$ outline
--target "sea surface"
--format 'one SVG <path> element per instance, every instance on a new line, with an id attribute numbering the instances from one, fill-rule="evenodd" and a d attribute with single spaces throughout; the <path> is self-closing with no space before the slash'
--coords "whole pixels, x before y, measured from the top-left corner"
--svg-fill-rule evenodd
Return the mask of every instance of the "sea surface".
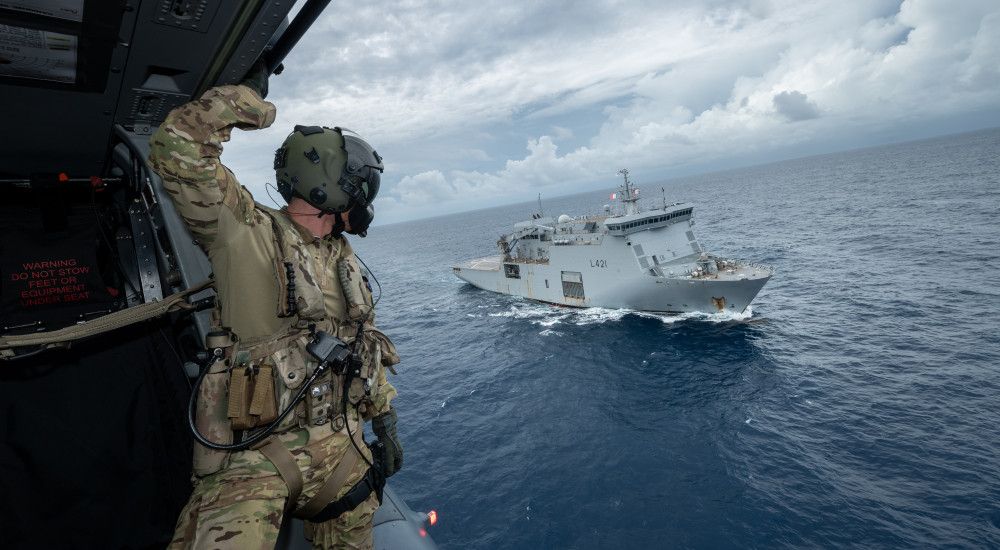
<path id="1" fill-rule="evenodd" d="M 693 202 L 699 240 L 712 253 L 774 265 L 777 273 L 743 315 L 657 315 L 618 310 L 560 308 L 475 289 L 451 275 L 453 263 L 494 253 L 497 237 L 538 208 L 534 202 L 375 228 L 354 246 L 382 283 L 378 323 L 395 341 L 403 360 L 393 381 L 398 389 L 399 431 L 406 450 L 404 470 L 389 481 L 415 510 L 437 509 L 441 521 L 429 531 L 442 549 L 657 548 L 1000 548 L 1000 129 L 826 155 L 663 182 L 637 182 L 647 197 Z M 542 200 L 547 215 L 598 212 L 618 182 L 609 166 L 608 190 Z"/>

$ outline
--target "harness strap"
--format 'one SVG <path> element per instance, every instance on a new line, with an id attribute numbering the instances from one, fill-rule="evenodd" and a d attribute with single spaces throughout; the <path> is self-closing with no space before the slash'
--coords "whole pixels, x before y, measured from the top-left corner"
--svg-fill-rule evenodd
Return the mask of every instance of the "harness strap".
<path id="1" fill-rule="evenodd" d="M 264 441 L 266 442 L 255 447 L 273 464 L 290 491 L 285 507 L 286 511 L 293 511 L 294 516 L 303 519 L 308 519 L 314 516 L 336 499 L 338 493 L 345 485 L 351 472 L 362 457 L 352 444 L 345 455 L 337 465 L 314 496 L 305 504 L 296 510 L 296 504 L 303 488 L 303 477 L 292 454 L 280 441 L 276 436 L 271 436 Z M 364 444 L 362 426 L 357 426 L 352 435 L 359 447 Z"/>
<path id="2" fill-rule="evenodd" d="M 374 491 L 380 505 L 382 503 L 385 478 L 374 468 L 369 468 L 364 476 L 344 495 L 339 499 L 329 504 L 315 516 L 309 518 L 309 523 L 321 523 L 338 518 L 345 513 L 354 510 L 369 498 Z"/>
<path id="3" fill-rule="evenodd" d="M 296 504 L 303 487 L 303 478 L 292 454 L 280 441 L 276 436 L 270 436 L 258 450 L 274 465 L 289 490 L 288 499 L 285 506 L 286 510 L 294 510 Z"/>
<path id="4" fill-rule="evenodd" d="M 351 443 L 346 453 L 330 475 L 324 482 L 314 497 L 297 510 L 293 515 L 303 519 L 309 519 L 315 516 L 329 504 L 337 499 L 338 492 L 344 488 L 351 473 L 362 456 Z M 364 445 L 361 425 L 352 434 L 359 447 Z"/>
<path id="5" fill-rule="evenodd" d="M 272 336 L 264 336 L 242 340 L 236 344 L 239 349 L 249 350 L 250 354 L 249 361 L 252 362 L 269 356 L 280 350 L 287 349 L 291 343 L 303 335 L 304 331 L 298 330 L 292 327 L 291 332 L 277 339 Z"/>
<path id="6" fill-rule="evenodd" d="M 194 309 L 187 301 L 188 297 L 211 286 L 215 282 L 210 279 L 185 290 L 166 297 L 161 300 L 142 304 L 114 312 L 83 323 L 48 332 L 0 337 L 0 359 L 16 359 L 15 348 L 38 346 L 44 349 L 60 347 L 69 347 L 72 342 L 95 336 L 134 324 L 156 318 L 173 311 Z"/>

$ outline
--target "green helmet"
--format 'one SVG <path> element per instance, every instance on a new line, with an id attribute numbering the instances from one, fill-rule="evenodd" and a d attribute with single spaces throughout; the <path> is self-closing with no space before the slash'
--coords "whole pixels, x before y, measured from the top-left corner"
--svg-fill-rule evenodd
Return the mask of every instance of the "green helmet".
<path id="1" fill-rule="evenodd" d="M 278 191 L 288 203 L 295 195 L 322 211 L 337 213 L 346 211 L 355 205 L 368 208 L 378 192 L 383 165 L 382 159 L 370 145 L 351 131 L 337 127 L 297 126 L 275 153 L 274 166 L 276 173 Z"/>

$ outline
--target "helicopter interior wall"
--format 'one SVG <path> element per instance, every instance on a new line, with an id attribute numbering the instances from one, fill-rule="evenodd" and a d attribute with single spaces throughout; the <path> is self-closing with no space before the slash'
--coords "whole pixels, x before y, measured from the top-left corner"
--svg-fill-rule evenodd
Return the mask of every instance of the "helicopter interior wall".
<path id="1" fill-rule="evenodd" d="M 0 5 L 0 47 L 17 42 L 24 34 L 37 41 L 57 39 L 59 46 L 53 49 L 69 58 L 38 59 L 36 64 L 63 62 L 61 76 L 16 73 L 9 59 L 0 55 L 0 114 L 5 130 L 0 136 L 0 177 L 22 177 L 41 172 L 63 172 L 82 177 L 102 175 L 116 123 L 146 136 L 173 107 L 183 104 L 213 85 L 239 82 L 277 32 L 294 3 L 239 0 L 224 2 L 166 2 L 154 0 L 119 1 L 85 0 L 80 22 L 13 9 L 8 4 Z"/>
<path id="2" fill-rule="evenodd" d="M 192 2 L 79 0 L 75 2 L 0 2 L 0 34 L 13 41 L 21 34 L 55 33 L 56 50 L 75 58 L 71 76 L 54 79 L 15 73 L 7 56 L 0 59 L 0 117 L 4 122 L 0 148 L 0 334 L 58 328 L 141 300 L 134 277 L 138 260 L 128 241 L 135 232 L 128 212 L 143 176 L 129 182 L 135 166 L 114 147 L 118 139 L 128 139 L 136 158 L 145 158 L 148 135 L 170 110 L 215 85 L 239 82 L 262 52 L 281 35 L 294 2 L 255 0 Z M 181 365 L 201 345 L 191 319 L 155 321 L 73 345 L 71 350 L 47 352 L 0 365 L 0 547 L 163 547 L 190 488 L 191 437 L 186 430 L 186 405 L 191 387 Z M 166 294 L 205 280 L 210 267 L 189 236 L 153 174 L 147 174 L 149 210 L 139 214 L 156 232 L 160 286 Z M 83 4 L 79 21 L 53 15 L 49 9 L 58 4 Z M 92 176 L 121 180 L 97 192 L 85 180 Z M 203 333 L 208 310 L 193 315 Z M 81 182 L 58 182 L 59 172 Z"/>
<path id="3" fill-rule="evenodd" d="M 119 548 L 163 547 L 170 539 L 177 516 L 190 492 L 191 440 L 186 427 L 186 406 L 190 388 L 180 357 L 188 323 L 163 318 L 72 345 L 70 350 L 54 350 L 0 364 L 0 526 L 5 548 L 38 547 L 96 547 Z M 97 314 L 124 307 L 131 292 L 125 274 L 135 263 L 134 257 L 123 257 L 116 242 L 131 230 L 122 209 L 131 199 L 131 186 L 125 181 L 97 193 L 89 184 L 50 184 L 37 181 L 33 189 L 0 184 L 0 332 L 7 334 L 62 327 Z"/>

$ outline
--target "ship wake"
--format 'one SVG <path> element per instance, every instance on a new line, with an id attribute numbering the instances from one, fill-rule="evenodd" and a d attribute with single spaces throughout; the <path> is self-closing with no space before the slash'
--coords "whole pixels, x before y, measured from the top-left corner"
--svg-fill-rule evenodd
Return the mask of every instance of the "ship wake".
<path id="1" fill-rule="evenodd" d="M 562 335 L 552 329 L 558 325 L 572 325 L 583 326 L 619 322 L 628 317 L 646 318 L 658 320 L 665 324 L 671 324 L 686 321 L 717 323 L 754 322 L 752 306 L 749 306 L 743 313 L 728 312 L 710 313 L 694 312 L 674 314 L 653 313 L 626 309 L 611 309 L 595 307 L 582 309 L 557 307 L 543 304 L 527 303 L 518 303 L 509 306 L 508 310 L 487 314 L 491 317 L 522 319 L 545 328 L 542 332 L 543 335 Z"/>

